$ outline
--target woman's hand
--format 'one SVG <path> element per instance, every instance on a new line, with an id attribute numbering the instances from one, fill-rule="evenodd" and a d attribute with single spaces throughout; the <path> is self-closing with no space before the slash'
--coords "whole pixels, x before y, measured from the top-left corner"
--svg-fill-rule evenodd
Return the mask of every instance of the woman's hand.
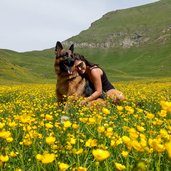
<path id="1" fill-rule="evenodd" d="M 84 105 L 88 102 L 86 100 L 82 100 L 80 103 L 80 105 Z"/>
<path id="2" fill-rule="evenodd" d="M 80 102 L 80 105 L 84 105 L 88 103 L 90 100 L 91 102 L 91 97 L 93 96 L 90 96 L 86 98 Z"/>

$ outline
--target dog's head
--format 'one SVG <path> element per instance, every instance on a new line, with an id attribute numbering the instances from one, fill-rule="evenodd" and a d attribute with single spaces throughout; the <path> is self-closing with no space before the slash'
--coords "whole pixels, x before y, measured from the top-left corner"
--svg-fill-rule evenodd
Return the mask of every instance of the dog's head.
<path id="1" fill-rule="evenodd" d="M 71 57 L 72 57 L 74 50 L 74 44 L 72 44 L 68 50 L 64 50 L 62 45 L 61 42 L 57 41 L 55 48 L 56 58 Z"/>
<path id="2" fill-rule="evenodd" d="M 73 55 L 74 49 L 74 45 L 72 44 L 68 50 L 64 50 L 64 49 L 61 43 L 59 41 L 56 43 L 55 50 L 56 57 L 55 64 L 55 70 L 58 75 L 60 74 L 65 75 L 71 75 L 73 74 L 74 66 L 74 60 Z"/>

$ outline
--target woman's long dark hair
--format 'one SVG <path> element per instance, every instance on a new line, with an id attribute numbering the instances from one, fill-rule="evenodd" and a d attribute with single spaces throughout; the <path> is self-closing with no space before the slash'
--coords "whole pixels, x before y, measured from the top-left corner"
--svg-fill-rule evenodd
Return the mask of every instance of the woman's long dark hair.
<path id="1" fill-rule="evenodd" d="M 94 66 L 98 66 L 98 64 L 94 64 L 94 63 L 88 61 L 83 55 L 76 53 L 74 53 L 73 58 L 74 56 L 74 60 L 80 60 L 85 62 L 86 66 L 93 67 Z"/>

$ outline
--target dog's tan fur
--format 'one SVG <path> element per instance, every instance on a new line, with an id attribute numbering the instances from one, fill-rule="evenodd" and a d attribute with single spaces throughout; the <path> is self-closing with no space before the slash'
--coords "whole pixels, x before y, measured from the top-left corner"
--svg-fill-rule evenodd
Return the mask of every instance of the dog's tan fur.
<path id="1" fill-rule="evenodd" d="M 75 69 L 75 66 L 72 67 L 72 74 L 68 74 L 60 70 L 60 63 L 63 59 L 63 56 L 61 56 L 67 52 L 68 56 L 72 58 L 73 53 L 74 49 L 74 45 L 70 45 L 72 46 L 68 49 L 70 50 L 64 50 L 62 44 L 59 42 L 57 42 L 55 51 L 56 55 L 55 63 L 54 65 L 57 76 L 56 93 L 58 102 L 63 102 L 67 101 L 66 97 L 73 95 L 78 97 L 83 96 L 83 95 L 85 88 L 86 83 L 85 78 L 82 78 Z M 65 96 L 66 98 L 63 97 Z"/>

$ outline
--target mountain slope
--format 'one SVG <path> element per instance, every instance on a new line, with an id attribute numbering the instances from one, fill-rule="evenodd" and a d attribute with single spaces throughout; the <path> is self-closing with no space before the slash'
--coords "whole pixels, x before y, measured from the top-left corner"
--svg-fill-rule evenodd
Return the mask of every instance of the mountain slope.
<path id="1" fill-rule="evenodd" d="M 87 57 L 91 61 L 100 64 L 101 67 L 105 69 L 111 81 L 157 78 L 162 78 L 171 77 L 171 55 L 170 51 L 171 47 L 171 0 L 163 0 L 158 2 L 137 7 L 121 10 L 113 11 L 106 14 L 100 19 L 94 22 L 89 29 L 82 31 L 79 35 L 72 37 L 62 43 L 68 48 L 73 42 L 75 45 L 75 51 L 80 53 Z M 4 83 L 8 81 L 23 82 L 45 82 L 56 81 L 56 77 L 53 66 L 54 58 L 54 48 L 45 50 L 20 53 L 12 51 L 0 49 L 0 81 Z"/>
<path id="2" fill-rule="evenodd" d="M 88 47 L 121 47 L 126 48 L 138 46 L 146 44 L 157 43 L 164 43 L 170 38 L 171 28 L 171 1 L 166 0 L 162 0 L 162 1 L 150 4 L 123 10 L 119 10 L 110 12 L 106 14 L 100 19 L 94 22 L 88 30 L 82 31 L 79 35 L 72 37 L 65 42 L 73 41 L 75 43 L 80 47 L 86 47 L 86 42 Z"/>
<path id="3" fill-rule="evenodd" d="M 55 74 L 53 68 L 54 56 L 53 51 L 52 49 L 43 51 L 34 51 L 30 52 L 20 53 L 13 51 L 8 50 L 0 49 L 0 81 L 3 82 L 9 81 L 20 82 L 41 82 L 55 78 Z"/>

